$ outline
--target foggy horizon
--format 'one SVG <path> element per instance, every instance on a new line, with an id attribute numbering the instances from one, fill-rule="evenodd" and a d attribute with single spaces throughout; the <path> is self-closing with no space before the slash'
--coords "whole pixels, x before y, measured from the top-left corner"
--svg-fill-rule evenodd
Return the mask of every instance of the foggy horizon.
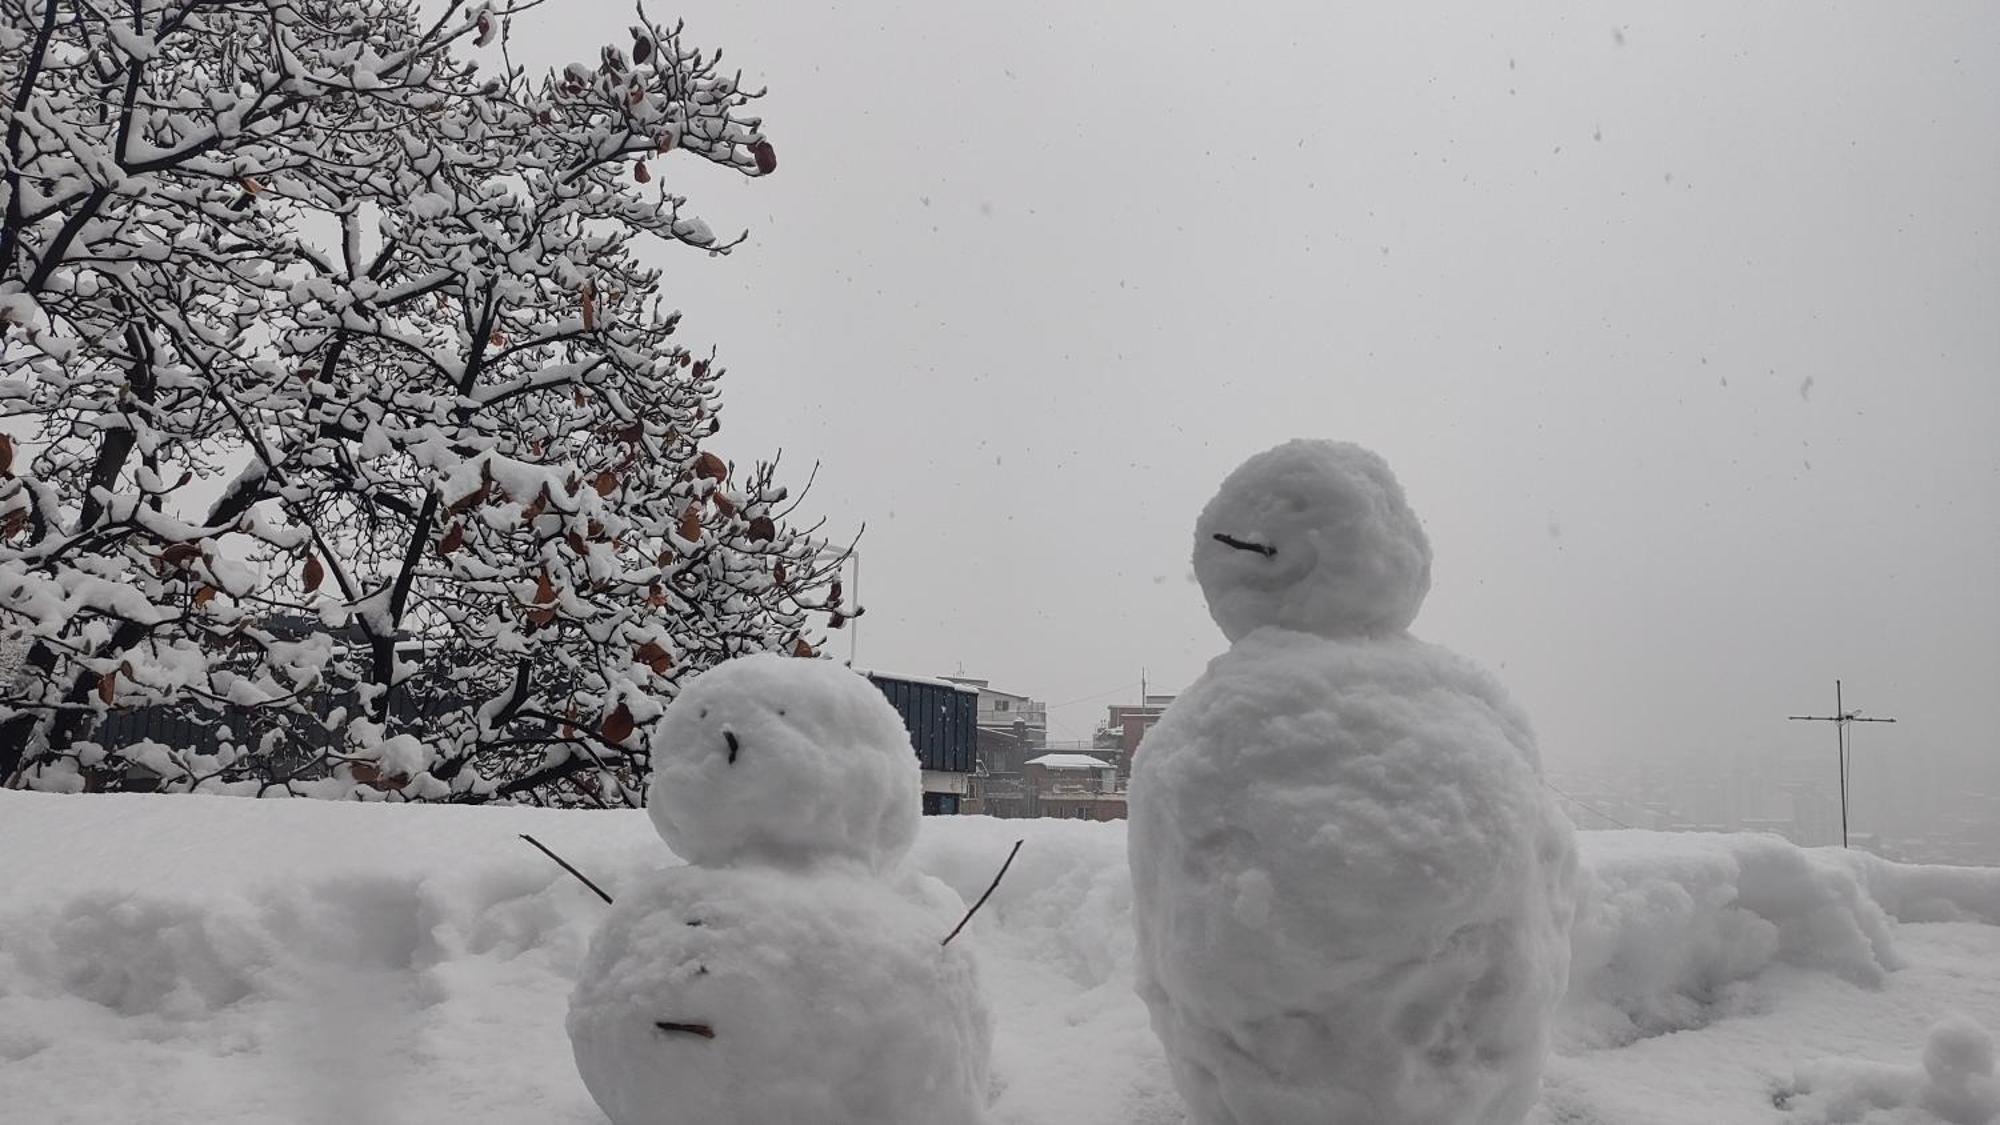
<path id="1" fill-rule="evenodd" d="M 748 183 L 688 161 L 656 161 L 655 174 L 722 234 L 751 233 L 729 258 L 660 257 L 689 344 L 716 344 L 728 369 L 719 452 L 745 463 L 782 450 L 795 486 L 820 464 L 807 512 L 841 542 L 862 526 L 858 667 L 930 676 L 960 673 L 1051 703 L 1051 739 L 1086 739 L 1108 704 L 1181 689 L 1224 647 L 1188 571 L 1192 520 L 1231 467 L 1293 436 L 1354 440 L 1388 458 L 1434 543 L 1434 587 L 1413 631 L 1491 668 L 1530 712 L 1552 767 L 1819 751 L 1831 733 L 1785 716 L 1829 713 L 1836 676 L 1851 708 L 1900 720 L 1858 736 L 1856 769 L 1991 767 L 2000 665 L 2000 320 L 1993 204 L 2000 191 L 2000 9 L 1961 2 L 1915 10 L 1850 5 L 1322 10 L 1306 3 L 1257 6 L 1202 20 L 1187 11 L 1006 5 L 767 11 L 698 0 L 675 8 L 689 39 L 741 66 L 780 158 L 776 175 Z M 629 6 L 605 1 L 524 17 L 515 57 L 532 66 L 590 57 L 629 23 Z"/>

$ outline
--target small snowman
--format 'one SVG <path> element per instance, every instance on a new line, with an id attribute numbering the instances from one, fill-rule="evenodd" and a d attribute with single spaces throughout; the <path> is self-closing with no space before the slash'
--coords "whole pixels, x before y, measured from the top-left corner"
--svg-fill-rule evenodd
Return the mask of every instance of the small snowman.
<path id="1" fill-rule="evenodd" d="M 1253 457 L 1231 474 L 1197 520 L 1193 565 L 1213 617 L 1233 645 L 1170 707 L 1135 755 L 1129 831 L 1140 990 L 1197 1125 L 1504 1125 L 1521 1121 L 1536 1099 L 1552 1013 L 1566 986 L 1576 871 L 1571 828 L 1540 785 L 1538 754 L 1527 719 L 1492 678 L 1466 660 L 1407 635 L 1430 583 L 1430 547 L 1395 478 L 1378 456 L 1351 444 L 1297 440 Z"/>
<path id="2" fill-rule="evenodd" d="M 903 723 L 866 678 L 830 662 L 758 654 L 724 663 L 696 677 L 667 708 L 654 735 L 649 813 L 663 840 L 689 864 L 657 871 L 622 892 L 593 940 L 571 999 L 567 1025 L 579 1073 L 613 1125 L 972 1125 L 984 1120 L 991 1023 L 966 945 L 941 943 L 964 904 L 947 886 L 909 870 L 905 862 L 920 820 L 920 771 Z"/>

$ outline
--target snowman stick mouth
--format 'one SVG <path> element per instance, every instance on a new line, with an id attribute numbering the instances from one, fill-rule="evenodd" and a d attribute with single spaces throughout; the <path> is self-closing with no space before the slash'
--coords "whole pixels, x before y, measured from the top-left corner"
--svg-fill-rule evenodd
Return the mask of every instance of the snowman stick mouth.
<path id="1" fill-rule="evenodd" d="M 664 1032 L 692 1034 L 707 1039 L 713 1039 L 717 1036 L 712 1026 L 700 1023 L 665 1021 L 655 1021 L 655 1027 Z"/>
<path id="2" fill-rule="evenodd" d="M 724 731 L 724 736 L 728 748 L 727 759 L 728 764 L 732 765 L 736 762 L 740 749 L 739 741 L 733 732 Z"/>
<path id="3" fill-rule="evenodd" d="M 1248 551 L 1260 554 L 1268 558 L 1275 557 L 1277 550 L 1275 546 L 1255 543 L 1235 538 L 1225 533 L 1218 533 L 1213 534 L 1213 539 L 1225 545 L 1238 550 Z"/>

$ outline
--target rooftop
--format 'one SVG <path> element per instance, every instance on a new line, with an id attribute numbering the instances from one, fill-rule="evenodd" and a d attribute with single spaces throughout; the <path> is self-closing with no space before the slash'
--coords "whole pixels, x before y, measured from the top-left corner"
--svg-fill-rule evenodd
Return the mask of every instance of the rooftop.
<path id="1" fill-rule="evenodd" d="M 1049 753 L 1030 760 L 1025 764 L 1032 765 L 1039 765 L 1052 770 L 1084 769 L 1097 770 L 1114 768 L 1111 764 L 1100 758 L 1091 755 L 1076 753 Z"/>

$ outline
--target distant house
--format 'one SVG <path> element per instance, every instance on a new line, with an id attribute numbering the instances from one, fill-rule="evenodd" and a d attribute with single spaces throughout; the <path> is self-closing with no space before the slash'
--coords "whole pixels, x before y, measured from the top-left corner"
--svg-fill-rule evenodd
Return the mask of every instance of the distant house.
<path id="1" fill-rule="evenodd" d="M 956 815 L 962 811 L 962 802 L 971 790 L 971 778 L 976 766 L 978 689 L 943 680 L 868 672 L 866 677 L 880 690 L 902 717 L 923 771 L 923 810 L 926 815 Z"/>
<path id="2" fill-rule="evenodd" d="M 1126 819 L 1126 795 L 1119 783 L 1118 764 L 1102 756 L 1079 752 L 1055 752 L 1028 759 L 1024 768 L 1032 816 L 1105 821 Z"/>
<path id="3" fill-rule="evenodd" d="M 987 680 L 953 675 L 944 680 L 976 691 L 978 695 L 978 725 L 983 729 L 1011 733 L 1027 747 L 1043 747 L 1047 741 L 1047 704 L 1030 697 L 993 688 Z"/>
<path id="4" fill-rule="evenodd" d="M 1120 772 L 1129 775 L 1132 760 L 1145 736 L 1159 720 L 1175 697 L 1171 695 L 1147 694 L 1140 704 L 1122 704 L 1109 706 L 1106 720 L 1097 730 L 1094 743 L 1098 749 L 1119 751 Z"/>

